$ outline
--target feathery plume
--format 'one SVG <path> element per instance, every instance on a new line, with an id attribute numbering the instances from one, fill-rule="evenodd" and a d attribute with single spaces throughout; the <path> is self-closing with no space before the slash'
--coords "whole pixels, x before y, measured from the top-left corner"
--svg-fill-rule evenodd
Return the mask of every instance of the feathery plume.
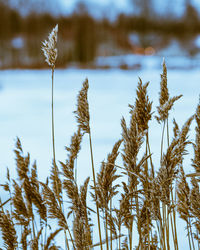
<path id="1" fill-rule="evenodd" d="M 163 59 L 163 73 L 161 75 L 161 84 L 160 82 L 161 89 L 159 95 L 160 95 L 159 99 L 160 105 L 164 105 L 169 99 L 169 94 L 167 84 L 167 69 L 165 61 L 165 59 Z"/>
<path id="2" fill-rule="evenodd" d="M 191 165 L 195 168 L 196 174 L 196 176 L 200 176 L 200 101 L 199 99 L 199 103 L 197 107 L 195 115 L 196 125 L 195 131 L 196 131 L 195 141 L 194 148 L 194 159 L 192 160 L 193 164 Z"/>
<path id="3" fill-rule="evenodd" d="M 48 208 L 48 217 L 54 219 L 56 219 L 58 223 L 58 225 L 64 229 L 68 229 L 67 221 L 66 220 L 61 208 L 60 207 L 55 196 L 54 192 L 45 184 L 41 182 L 40 183 L 43 188 L 43 194 L 45 202 Z"/>
<path id="4" fill-rule="evenodd" d="M 51 243 L 55 238 L 57 235 L 62 229 L 63 228 L 60 228 L 58 229 L 52 233 L 50 235 L 47 240 L 47 242 L 44 247 L 44 250 L 49 250 L 49 248 L 51 244 Z"/>
<path id="5" fill-rule="evenodd" d="M 30 156 L 28 152 L 28 154 L 25 158 L 25 156 L 23 156 L 23 152 L 21 142 L 19 138 L 17 138 L 16 147 L 16 149 L 14 151 L 16 155 L 16 161 L 17 171 L 20 181 L 22 181 L 27 178 L 28 178 L 29 167 L 30 161 Z"/>
<path id="6" fill-rule="evenodd" d="M 48 39 L 49 40 L 45 40 L 42 44 L 43 44 L 42 49 L 43 52 L 45 57 L 45 61 L 47 62 L 49 66 L 53 68 L 55 67 L 55 63 L 57 58 L 57 51 L 56 44 L 57 46 L 57 41 L 58 25 L 56 25 L 53 29 L 51 33 L 49 34 Z"/>
<path id="7" fill-rule="evenodd" d="M 170 98 L 169 97 L 168 89 L 167 84 L 167 70 L 165 62 L 165 60 L 163 60 L 163 74 L 161 74 L 161 80 L 160 87 L 161 89 L 159 93 L 159 104 L 161 104 L 157 107 L 158 113 L 159 116 L 155 116 L 155 117 L 160 124 L 161 121 L 165 121 L 168 118 L 169 114 L 169 112 L 172 108 L 174 104 L 174 102 L 181 98 L 183 96 L 181 95 Z"/>
<path id="8" fill-rule="evenodd" d="M 187 154 L 186 147 L 187 145 L 191 143 L 191 142 L 188 138 L 188 134 L 190 126 L 194 116 L 191 116 L 185 123 L 182 128 L 182 129 L 177 136 L 177 137 L 173 138 L 173 139 L 167 150 L 166 154 L 163 155 L 161 162 L 161 166 L 158 172 L 156 179 L 157 183 L 160 187 L 161 193 L 161 201 L 169 205 L 170 203 L 170 196 L 171 186 L 174 180 L 177 175 L 178 166 L 182 165 L 183 160 L 183 156 Z"/>
<path id="9" fill-rule="evenodd" d="M 82 134 L 80 129 L 79 127 L 77 133 L 73 133 L 75 134 L 71 137 L 71 143 L 69 147 L 65 147 L 65 149 L 69 152 L 68 154 L 68 158 L 66 161 L 66 163 L 60 162 L 62 169 L 62 173 L 65 177 L 66 178 L 74 181 L 75 180 L 74 171 L 74 167 L 75 159 L 77 159 L 78 154 L 81 148 L 81 143 L 83 135 Z"/>
<path id="10" fill-rule="evenodd" d="M 196 179 L 197 178 L 192 178 L 191 181 L 192 186 L 191 191 L 190 199 L 191 205 L 190 209 L 192 214 L 195 219 L 195 220 L 194 224 L 196 228 L 197 234 L 194 235 L 200 244 L 200 212 L 200 191 L 198 183 Z"/>
<path id="11" fill-rule="evenodd" d="M 6 214 L 2 209 L 0 212 L 0 227 L 5 248 L 9 250 L 13 250 L 17 249 L 17 236 L 15 228 L 10 215 L 8 212 Z"/>
<path id="12" fill-rule="evenodd" d="M 113 185 L 113 183 L 116 179 L 120 177 L 119 175 L 116 175 L 116 171 L 115 162 L 117 157 L 119 153 L 118 150 L 122 142 L 122 140 L 118 140 L 113 147 L 112 151 L 109 155 L 108 153 L 107 162 L 102 162 L 100 171 L 97 175 L 97 199 L 99 199 L 99 207 L 104 209 L 108 209 L 108 204 L 111 198 L 117 193 L 116 190 L 118 186 L 119 185 Z M 95 197 L 94 194 L 93 197 Z"/>
<path id="13" fill-rule="evenodd" d="M 14 208 L 14 210 L 13 215 L 16 220 L 20 222 L 20 224 L 25 225 L 28 223 L 29 215 L 24 199 L 22 193 L 22 189 L 14 180 L 13 182 L 14 192 L 12 200 Z"/>
<path id="14" fill-rule="evenodd" d="M 147 94 L 147 88 L 149 84 L 149 82 L 145 83 L 147 84 L 142 85 L 142 81 L 139 77 L 139 80 L 136 93 L 137 93 L 137 95 L 135 105 L 135 116 L 138 126 L 139 133 L 140 132 L 146 132 L 144 131 L 148 129 L 148 124 L 149 120 L 151 120 L 152 113 L 151 112 L 152 106 L 152 102 L 149 101 L 149 98 Z"/>
<path id="15" fill-rule="evenodd" d="M 177 196 L 178 196 L 177 209 L 179 213 L 181 218 L 188 223 L 191 216 L 190 211 L 191 202 L 190 201 L 190 189 L 188 183 L 187 183 L 185 174 L 182 166 L 180 166 L 180 177 L 178 181 L 178 185 Z"/>
<path id="16" fill-rule="evenodd" d="M 62 191 L 62 187 L 61 178 L 60 180 L 58 165 L 57 167 L 56 163 L 53 163 L 52 167 L 51 172 L 50 178 L 53 192 L 54 192 L 55 196 L 59 202 L 61 201 Z"/>
<path id="17" fill-rule="evenodd" d="M 161 105 L 157 107 L 158 112 L 159 116 L 155 116 L 155 117 L 159 123 L 162 121 L 166 120 L 168 118 L 169 114 L 169 112 L 172 108 L 175 102 L 176 101 L 182 97 L 182 95 L 178 95 L 180 96 L 176 96 L 169 99 L 168 101 Z"/>
<path id="18" fill-rule="evenodd" d="M 90 118 L 89 111 L 89 107 L 87 93 L 89 87 L 88 80 L 89 79 L 86 79 L 83 84 L 82 88 L 79 93 L 77 100 L 77 109 L 74 113 L 76 114 L 77 121 L 79 125 L 79 129 L 80 128 L 86 133 L 90 133 L 90 128 L 89 124 Z"/>
<path id="19" fill-rule="evenodd" d="M 125 168 L 126 168 L 129 179 L 130 188 L 131 190 L 138 184 L 137 177 L 131 174 L 130 173 L 130 172 L 134 173 L 138 175 L 140 170 L 137 167 L 137 157 L 141 146 L 143 142 L 143 135 L 140 131 L 139 133 L 138 125 L 136 121 L 136 114 L 135 110 L 134 110 L 131 115 L 130 128 L 127 127 L 124 117 L 121 121 L 122 131 L 122 136 L 124 145 L 122 157 L 124 164 Z"/>
<path id="20" fill-rule="evenodd" d="M 174 125 L 173 129 L 174 137 L 176 138 L 180 132 L 178 124 L 177 124 L 175 119 L 173 119 L 173 123 Z"/>

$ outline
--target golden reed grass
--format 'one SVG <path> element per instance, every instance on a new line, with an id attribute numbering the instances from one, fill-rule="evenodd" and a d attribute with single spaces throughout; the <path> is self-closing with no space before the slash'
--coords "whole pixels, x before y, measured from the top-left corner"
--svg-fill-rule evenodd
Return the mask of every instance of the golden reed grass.
<path id="1" fill-rule="evenodd" d="M 128 123 L 122 116 L 121 123 L 122 133 L 105 160 L 101 164 L 99 171 L 95 173 L 90 123 L 90 116 L 88 98 L 89 82 L 85 80 L 77 98 L 77 108 L 75 112 L 78 128 L 72 137 L 70 145 L 66 147 L 67 157 L 65 162 L 56 162 L 55 149 L 53 91 L 55 63 L 57 56 L 57 47 L 56 49 L 58 26 L 56 26 L 49 35 L 48 41 L 44 42 L 42 48 L 46 61 L 52 69 L 52 131 L 53 165 L 45 183 L 38 180 L 36 161 L 31 166 L 29 153 L 25 155 L 20 141 L 17 137 L 15 148 L 17 179 L 12 180 L 8 169 L 6 183 L 1 185 L 8 194 L 8 199 L 0 201 L 0 219 L 1 239 L 4 249 L 42 249 L 46 250 L 60 249 L 61 245 L 65 245 L 65 249 L 87 250 L 92 249 L 136 249 L 140 250 L 149 249 L 160 249 L 164 250 L 179 249 L 179 243 L 177 223 L 177 214 L 185 223 L 188 242 L 187 249 L 200 249 L 200 193 L 199 188 L 200 174 L 200 102 L 197 106 L 196 113 L 190 117 L 180 129 L 174 118 L 173 123 L 173 135 L 169 137 L 169 114 L 176 101 L 180 99 L 182 95 L 170 97 L 167 82 L 167 68 L 164 60 L 159 93 L 159 105 L 157 109 L 157 115 L 153 117 L 152 104 L 147 92 L 149 83 L 143 84 L 140 78 L 137 86 L 135 103 L 130 106 L 130 119 Z M 92 172 L 92 180 L 88 177 L 80 187 L 77 183 L 76 170 L 76 162 L 81 148 L 82 138 L 88 134 Z M 155 172 L 149 140 L 151 133 L 149 122 L 155 118 L 163 128 L 161 136 L 161 143 L 156 157 L 160 157 L 160 165 Z M 183 166 L 184 158 L 189 144 L 193 145 L 194 151 L 194 156 L 192 160 L 193 173 L 186 175 Z M 190 126 L 193 121 L 196 121 L 195 135 L 195 142 L 191 142 L 189 135 Z M 120 156 L 122 160 L 120 167 L 116 162 Z M 60 242 L 61 233 L 65 243 Z M 95 233 L 95 223 L 98 228 L 98 233 Z M 88 193 L 90 183 L 90 197 Z M 94 203 L 96 210 L 92 209 Z"/>

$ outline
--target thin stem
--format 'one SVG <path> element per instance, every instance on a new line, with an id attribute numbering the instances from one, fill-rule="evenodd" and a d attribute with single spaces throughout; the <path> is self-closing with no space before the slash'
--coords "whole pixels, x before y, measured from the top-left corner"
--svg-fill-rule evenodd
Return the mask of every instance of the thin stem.
<path id="1" fill-rule="evenodd" d="M 154 177 L 154 168 L 152 160 L 151 152 L 150 148 L 149 139 L 148 130 L 147 132 L 147 138 L 146 136 L 147 140 L 147 144 L 150 157 L 150 161 L 152 173 L 153 179 Z"/>
<path id="2" fill-rule="evenodd" d="M 164 138 L 164 134 L 165 124 L 165 120 L 164 122 L 162 134 L 161 143 L 161 161 L 162 159 L 163 150 Z"/>
<path id="3" fill-rule="evenodd" d="M 165 250 L 166 249 L 165 244 L 165 243 L 164 228 L 162 219 L 162 215 L 159 220 L 160 224 L 160 244 L 162 245 L 162 249 Z M 160 200 L 159 202 L 159 209 L 161 210 L 161 208 L 162 208 L 163 211 L 163 204 L 162 202 L 162 206 L 160 206 Z M 161 211 L 160 212 L 160 216 L 162 213 L 162 211 Z"/>
<path id="4" fill-rule="evenodd" d="M 91 132 L 89 132 L 89 136 L 90 148 L 91 157 L 92 169 L 93 177 L 95 192 L 95 197 L 97 201 L 97 199 L 96 189 L 96 185 L 95 172 L 94 167 L 93 154 L 92 147 Z M 101 250 L 103 250 L 102 244 L 101 231 L 100 218 L 99 211 L 99 207 L 97 202 L 96 203 L 96 208 L 97 214 L 98 226 L 99 234 L 100 246 Z"/>
<path id="5" fill-rule="evenodd" d="M 149 226 L 149 217 L 147 218 L 148 224 L 148 249 L 150 250 L 151 249 L 150 244 L 150 239 Z"/>
<path id="6" fill-rule="evenodd" d="M 110 230 L 110 246 L 111 250 L 112 250 L 112 227 Z M 112 218 L 112 199 L 111 197 L 110 204 L 110 218 Z"/>
<path id="7" fill-rule="evenodd" d="M 67 230 L 69 234 L 70 238 L 71 241 L 74 249 L 75 249 L 74 240 L 73 239 L 70 231 L 69 228 L 67 221 L 65 222 L 67 223 L 66 226 Z M 64 228 L 65 242 L 65 248 L 69 249 L 70 250 L 69 245 L 68 239 L 67 238 L 67 234 L 65 233 L 67 233 L 65 228 Z M 61 209 L 63 213 L 64 214 L 62 205 L 60 204 L 62 203 L 59 204 Z"/>
<path id="8" fill-rule="evenodd" d="M 120 238 L 121 230 L 121 226 L 119 229 L 119 239 L 118 237 L 119 243 L 119 248 L 118 246 L 119 250 L 121 249 L 121 236 Z"/>
<path id="9" fill-rule="evenodd" d="M 190 250 L 192 250 L 190 236 L 189 225 L 188 224 L 190 223 L 187 223 L 187 228 L 188 234 L 189 244 Z"/>
<path id="10" fill-rule="evenodd" d="M 174 230 L 174 234 L 176 246 L 176 249 L 178 249 L 178 240 L 177 236 L 176 221 L 176 213 L 174 207 L 172 209 L 173 218 Z M 172 203 L 174 201 L 173 194 L 173 190 L 171 190 Z M 175 205 L 176 203 L 176 184 L 175 186 Z"/>
<path id="11" fill-rule="evenodd" d="M 170 214 L 170 218 L 171 226 L 173 241 L 175 250 L 177 249 L 176 242 L 175 238 L 174 231 L 173 218 L 171 212 Z"/>
<path id="12" fill-rule="evenodd" d="M 10 182 L 9 184 L 9 189 L 10 203 L 10 208 L 11 216 L 13 214 L 12 205 L 12 198 L 10 188 Z"/>
<path id="13" fill-rule="evenodd" d="M 198 249 L 200 249 L 200 240 L 198 240 L 199 238 L 199 233 L 197 229 L 196 231 L 197 237 L 196 241 L 197 240 L 198 245 Z"/>
<path id="14" fill-rule="evenodd" d="M 166 217 L 166 230 L 167 240 L 167 244 L 168 250 L 170 249 L 169 238 L 169 209 L 167 204 L 166 209 L 166 214 L 167 212 Z"/>
<path id="15" fill-rule="evenodd" d="M 30 217 L 28 220 L 28 224 L 27 228 L 30 232 L 31 241 L 33 241 L 34 237 L 33 236 L 33 230 L 31 228 L 32 219 Z M 22 231 L 22 225 L 21 227 L 21 231 Z M 21 233 L 21 234 L 22 234 L 23 233 Z"/>
<path id="16" fill-rule="evenodd" d="M 173 219 L 172 221 L 171 219 L 171 224 L 172 230 L 173 238 L 175 241 L 173 242 L 177 245 L 175 245 L 175 249 L 178 249 L 177 231 L 176 226 L 176 212 L 174 208 L 175 207 L 172 207 Z M 169 127 L 168 116 L 167 118 L 167 138 L 168 148 L 169 146 Z M 174 203 L 173 195 L 172 184 L 171 186 L 171 193 L 172 203 Z M 176 191 L 175 193 L 175 198 L 176 196 Z M 173 221 L 173 225 L 172 223 Z"/>
<path id="17" fill-rule="evenodd" d="M 75 174 L 75 181 L 77 184 L 77 156 L 75 159 L 75 172 L 74 170 Z"/>
<path id="18" fill-rule="evenodd" d="M 162 201 L 162 218 L 163 216 L 162 221 L 162 230 L 163 244 L 163 248 L 166 249 L 166 245 L 165 242 L 166 244 L 165 237 L 166 224 L 165 215 L 165 205 Z"/>
<path id="19" fill-rule="evenodd" d="M 146 210 L 147 225 L 148 235 L 148 249 L 150 249 L 150 238 L 149 231 L 149 227 L 150 221 L 149 223 L 148 209 L 147 211 L 148 207 L 147 205 Z M 145 170 L 145 177 L 147 180 L 146 182 L 148 186 L 149 183 L 148 180 L 148 159 L 146 159 Z M 146 156 L 148 153 L 148 132 L 146 135 Z M 148 200 L 148 193 L 145 191 L 146 200 Z M 146 190 L 148 190 L 148 188 L 150 187 L 146 186 Z M 146 236 L 145 238 L 145 245 L 146 243 Z M 153 168 L 152 171 L 153 173 Z"/>
<path id="20" fill-rule="evenodd" d="M 53 161 L 54 165 L 56 164 L 55 149 L 55 141 L 54 126 L 54 67 L 52 67 L 52 104 L 51 102 L 52 110 L 52 137 L 53 153 Z"/>
<path id="21" fill-rule="evenodd" d="M 65 248 L 68 248 L 66 249 L 70 250 L 68 241 L 66 233 L 66 230 L 64 228 L 65 240 Z"/>
<path id="22" fill-rule="evenodd" d="M 31 222 L 32 220 L 32 225 L 33 237 L 35 240 L 35 233 L 34 220 L 34 215 L 32 215 L 32 219 Z"/>
<path id="23" fill-rule="evenodd" d="M 166 214 L 165 205 L 162 201 L 162 219 L 161 219 L 163 223 L 162 224 L 162 230 L 163 244 L 163 248 L 166 249 L 166 236 L 168 236 L 164 234 L 166 234 Z M 163 128 L 162 132 L 161 143 L 161 154 L 160 161 L 162 162 L 163 153 L 164 139 L 164 135 L 166 120 L 164 120 Z"/>
<path id="24" fill-rule="evenodd" d="M 132 249 L 132 229 L 133 225 L 133 221 L 131 218 L 131 224 L 129 230 L 129 239 L 130 249 Z"/>
<path id="25" fill-rule="evenodd" d="M 56 161 L 55 144 L 55 140 L 54 123 L 54 72 L 55 66 L 53 66 L 52 69 L 52 85 L 51 100 L 52 116 L 52 138 L 53 154 L 53 162 L 55 168 L 56 166 Z M 70 249 L 69 246 L 68 240 L 66 235 L 66 231 L 64 228 L 65 240 L 65 248 Z M 59 200 L 59 204 L 61 209 L 62 209 L 62 204 L 60 198 Z M 68 231 L 70 235 L 73 245 L 74 245 L 69 229 L 68 230 Z M 59 196 L 58 191 L 57 189 L 57 194 L 59 198 Z"/>
<path id="26" fill-rule="evenodd" d="M 109 246 L 108 237 L 108 226 L 107 215 L 107 211 L 105 211 L 105 221 L 106 219 L 105 225 L 106 239 L 106 249 L 109 250 Z"/>
<path id="27" fill-rule="evenodd" d="M 44 246 L 46 244 L 47 236 L 47 227 L 48 223 L 47 225 L 48 221 L 48 218 L 46 218 L 45 228 L 44 241 Z"/>
<path id="28" fill-rule="evenodd" d="M 169 130 L 168 117 L 167 119 L 167 138 L 168 148 L 169 146 Z"/>
<path id="29" fill-rule="evenodd" d="M 65 242 L 65 248 L 70 250 L 69 245 L 69 243 L 67 237 L 66 230 L 64 227 Z M 70 238 L 74 248 L 75 248 L 74 242 L 68 226 L 68 223 L 67 226 L 67 230 L 70 236 Z M 62 209 L 62 211 L 64 215 L 63 202 L 63 198 L 61 203 L 61 201 L 59 198 L 59 204 L 61 211 Z"/>
<path id="30" fill-rule="evenodd" d="M 139 236 L 139 247 L 141 244 L 141 248 L 143 248 L 142 238 L 141 227 L 140 217 L 139 210 L 138 194 L 137 189 L 137 184 L 135 189 L 136 191 L 135 200 L 136 208 L 137 220 L 137 224 Z"/>
<path id="31" fill-rule="evenodd" d="M 191 236 L 192 245 L 194 250 L 195 250 L 195 248 L 194 243 L 192 230 L 190 216 L 189 218 L 189 228 Z"/>
<path id="32" fill-rule="evenodd" d="M 158 231 L 160 242 L 162 245 L 162 238 L 160 230 L 160 226 L 159 225 L 158 220 L 156 220 L 157 231 Z"/>

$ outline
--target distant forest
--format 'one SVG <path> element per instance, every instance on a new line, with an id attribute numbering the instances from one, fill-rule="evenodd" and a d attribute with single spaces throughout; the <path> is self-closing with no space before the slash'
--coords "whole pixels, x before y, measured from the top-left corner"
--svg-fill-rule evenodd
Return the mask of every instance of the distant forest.
<path id="1" fill-rule="evenodd" d="M 166 15 L 162 17 L 154 13 L 150 0 L 132 0 L 139 10 L 138 14 L 119 14 L 114 22 L 106 18 L 96 19 L 88 12 L 87 7 L 83 2 L 79 2 L 75 11 L 71 14 L 66 16 L 62 15 L 54 15 L 49 11 L 37 12 L 36 8 L 32 8 L 27 15 L 22 15 L 18 9 L 9 4 L 9 1 L 4 0 L 0 0 L 0 68 L 14 68 L 18 67 L 25 68 L 42 68 L 46 66 L 43 61 L 41 51 L 41 43 L 55 24 L 59 24 L 59 34 L 58 49 L 60 51 L 57 64 L 58 67 L 65 67 L 69 64 L 77 63 L 81 65 L 87 65 L 93 62 L 96 56 L 103 56 L 129 53 L 133 50 L 133 45 L 130 41 L 129 37 L 131 33 L 135 32 L 140 34 L 149 33 L 157 33 L 163 36 L 173 36 L 181 39 L 192 36 L 200 32 L 200 18 L 198 12 L 192 5 L 189 0 L 185 0 L 185 13 L 179 18 L 175 18 L 174 16 Z M 37 4 L 41 1 L 42 5 L 42 0 L 36 0 Z"/>

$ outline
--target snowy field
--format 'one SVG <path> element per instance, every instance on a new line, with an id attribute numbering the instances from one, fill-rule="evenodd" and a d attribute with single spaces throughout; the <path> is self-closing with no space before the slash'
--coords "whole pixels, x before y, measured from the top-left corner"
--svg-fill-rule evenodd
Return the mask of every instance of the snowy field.
<path id="1" fill-rule="evenodd" d="M 134 104 L 138 77 L 142 78 L 143 82 L 150 81 L 148 92 L 151 100 L 153 100 L 153 112 L 158 104 L 158 94 L 160 85 L 160 75 L 162 72 L 162 67 L 160 62 L 160 69 L 147 69 L 139 71 L 123 71 L 118 69 L 108 70 L 80 70 L 76 69 L 60 70 L 56 70 L 55 75 L 55 134 L 56 156 L 57 160 L 65 161 L 66 153 L 64 146 L 69 145 L 71 136 L 76 130 L 77 126 L 73 112 L 76 108 L 76 97 L 86 77 L 89 79 L 89 102 L 90 108 L 92 137 L 94 150 L 95 169 L 98 171 L 101 161 L 104 160 L 114 144 L 121 136 L 121 130 L 120 121 L 123 115 L 129 123 L 129 111 L 128 104 Z M 16 176 L 14 155 L 13 151 L 17 135 L 20 138 L 23 146 L 24 152 L 30 152 L 32 163 L 36 158 L 38 167 L 39 176 L 43 181 L 47 176 L 51 167 L 52 157 L 51 130 L 51 75 L 49 70 L 6 70 L 0 72 L 0 156 L 1 178 L 0 183 L 4 182 L 6 173 L 6 167 L 9 167 L 12 177 Z M 187 119 L 194 113 L 198 102 L 200 91 L 200 73 L 199 69 L 193 69 L 189 70 L 168 70 L 168 87 L 171 96 L 182 94 L 184 95 L 175 105 L 170 117 L 170 123 L 175 116 L 178 125 L 182 126 Z M 91 176 L 91 168 L 90 164 L 88 139 L 86 134 L 82 145 L 82 149 L 78 161 L 78 179 L 79 183 L 83 183 L 87 176 Z M 159 159 L 156 155 L 160 155 L 160 144 L 162 127 L 153 120 L 150 124 L 150 139 L 155 167 L 158 168 Z M 179 226 L 179 239 L 180 249 L 187 249 L 185 244 L 187 244 L 186 233 L 184 230 L 185 225 L 184 223 Z M 185 169 L 187 173 L 193 171 L 190 165 L 190 156 L 186 158 Z M 191 138 L 194 138 L 194 134 L 191 130 Z M 196 124 L 192 123 L 192 130 Z"/>

